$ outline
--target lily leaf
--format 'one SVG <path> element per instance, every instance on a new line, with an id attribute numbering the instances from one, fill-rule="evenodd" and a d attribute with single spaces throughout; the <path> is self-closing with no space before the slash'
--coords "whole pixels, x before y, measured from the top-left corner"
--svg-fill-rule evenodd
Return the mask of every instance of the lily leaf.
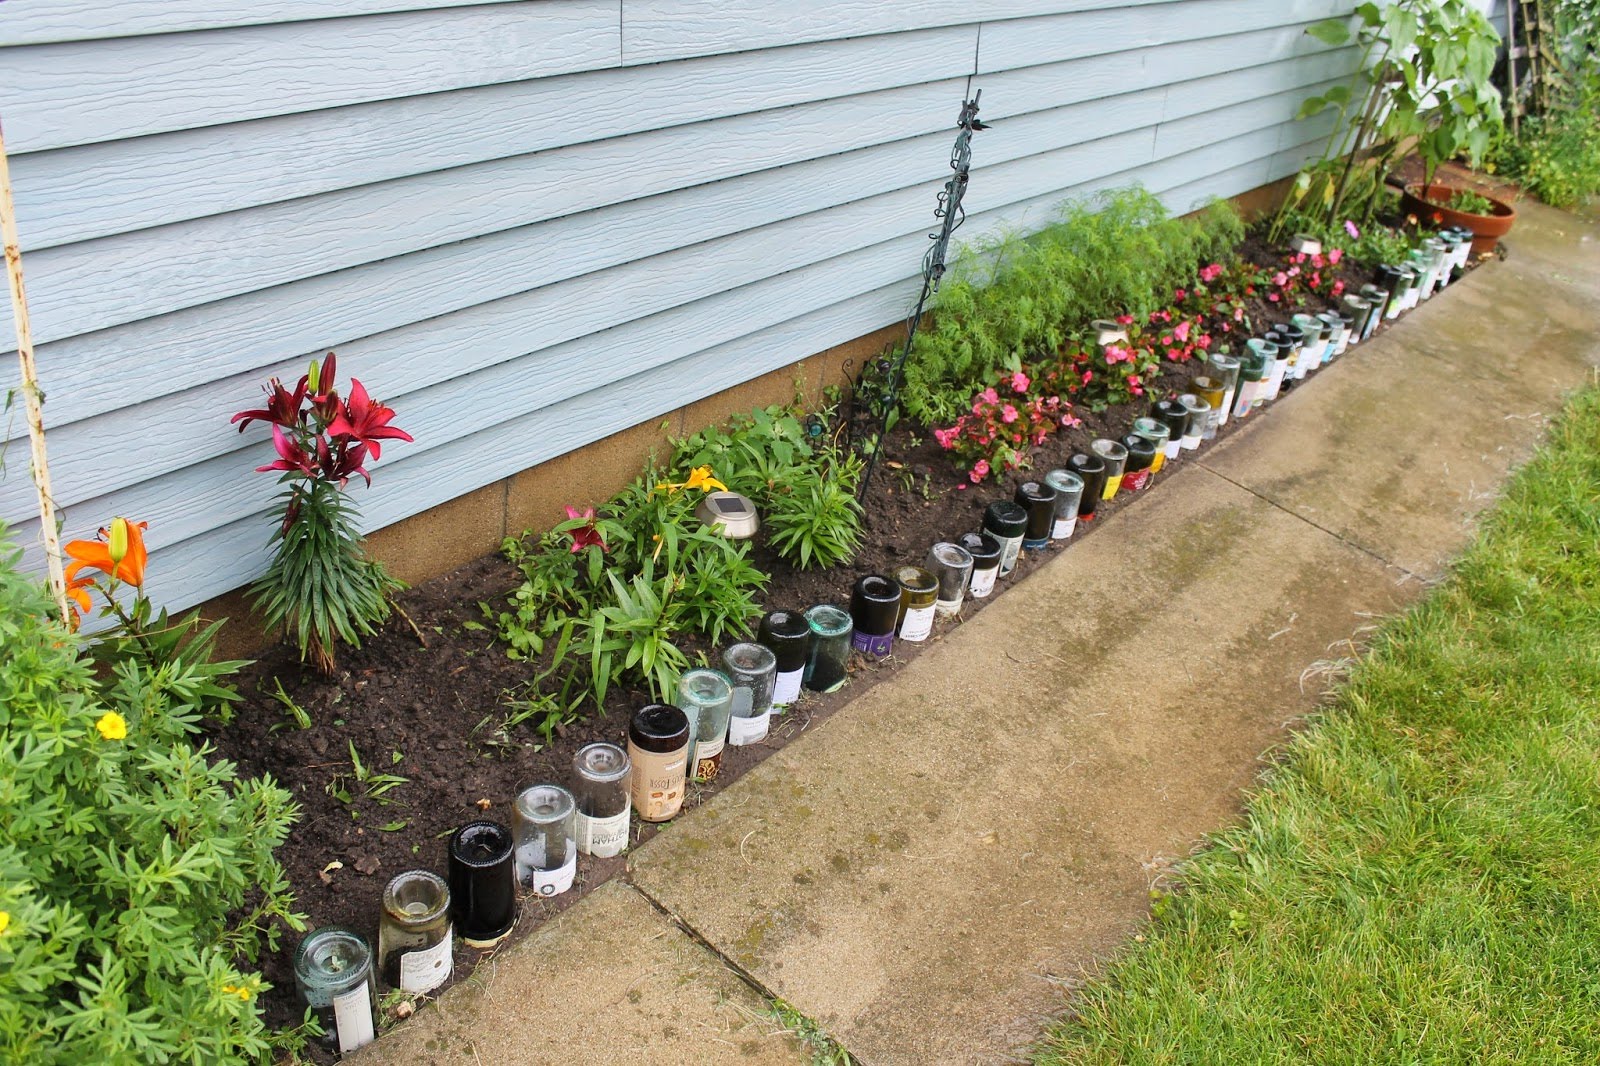
<path id="1" fill-rule="evenodd" d="M 1351 35 L 1345 18 L 1330 18 L 1314 24 L 1306 29 L 1306 33 L 1321 42 L 1330 46 L 1339 46 L 1348 43 Z"/>

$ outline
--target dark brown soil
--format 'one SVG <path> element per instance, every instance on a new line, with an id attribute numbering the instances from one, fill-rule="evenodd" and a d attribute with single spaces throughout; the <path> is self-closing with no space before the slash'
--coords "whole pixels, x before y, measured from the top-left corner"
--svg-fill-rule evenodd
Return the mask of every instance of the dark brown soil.
<path id="1" fill-rule="evenodd" d="M 576 749 L 595 739 L 622 743 L 629 713 L 649 700 L 642 690 L 615 692 L 603 713 L 561 730 L 554 744 L 543 748 L 529 726 L 501 733 L 506 693 L 529 678 L 529 664 L 512 661 L 497 647 L 478 603 L 500 606 L 520 575 L 500 556 L 488 556 L 408 592 L 401 604 L 427 641 L 427 646 L 398 618 L 357 652 L 345 652 L 337 677 L 326 680 L 303 668 L 288 648 L 271 649 L 240 678 L 243 703 L 234 722 L 211 736 L 222 756 L 237 761 L 242 776 L 269 774 L 292 792 L 302 809 L 300 821 L 279 855 L 310 926 L 346 925 L 375 940 L 381 893 L 388 878 L 411 868 L 445 871 L 445 837 L 459 825 L 478 816 L 511 822 L 511 801 L 520 788 L 539 781 L 568 782 Z M 866 504 L 863 548 L 851 564 L 828 572 L 796 572 L 758 544 L 756 562 L 773 576 L 765 600 L 770 607 L 802 608 L 818 602 L 846 603 L 857 576 L 923 560 L 931 543 L 977 529 L 986 504 L 1010 496 L 1022 475 L 972 486 L 927 433 L 902 425 L 889 434 Z M 837 694 L 807 696 L 778 719 L 764 744 L 727 749 L 719 778 L 705 786 L 692 786 L 686 809 L 698 805 L 916 655 L 921 646 L 897 642 L 895 657 L 882 662 L 854 661 L 851 683 Z M 1079 410 L 1084 424 L 1056 435 L 1033 454 L 1034 470 L 1057 468 L 1096 437 L 1120 437 L 1148 405 L 1143 401 L 1095 414 Z M 624 872 L 625 859 L 580 858 L 577 887 L 555 900 L 527 899 L 511 940 L 517 940 L 603 882 Z M 300 1020 L 292 978 L 292 934 L 281 951 L 261 962 L 273 989 L 262 998 L 269 1024 L 286 1027 Z M 997 594 L 1070 545 L 1116 521 L 1127 495 L 1106 503 L 1071 541 L 1027 554 Z M 351 744 L 372 772 L 407 778 L 379 799 L 366 798 L 351 773 Z M 1180 393 L 1201 365 L 1167 363 L 1148 400 Z M 466 978 L 484 955 L 457 945 L 454 980 Z M 1251 309 L 1258 331 L 1291 311 L 1263 302 Z M 1242 251 L 1264 265 L 1281 263 L 1281 256 L 1252 239 Z M 297 729 L 277 695 L 303 707 L 314 724 Z M 652 836 L 656 827 L 635 822 L 635 844 Z M 994 602 L 968 600 L 963 620 Z M 353 798 L 348 805 L 330 794 L 342 786 Z M 1369 279 L 1345 271 L 1347 286 Z"/>

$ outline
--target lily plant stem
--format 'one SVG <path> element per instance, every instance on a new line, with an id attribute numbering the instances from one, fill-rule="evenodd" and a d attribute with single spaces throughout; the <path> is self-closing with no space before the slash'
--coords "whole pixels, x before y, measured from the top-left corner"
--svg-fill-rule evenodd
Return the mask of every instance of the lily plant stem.
<path id="1" fill-rule="evenodd" d="M 42 412 L 43 394 L 39 386 L 29 320 L 14 202 L 3 132 L 0 127 L 0 228 L 13 311 L 21 378 L 20 389 L 24 402 L 31 447 L 31 472 L 36 487 L 41 533 L 47 564 L 49 585 L 63 624 L 71 625 L 72 616 L 67 597 L 61 546 L 47 458 Z"/>

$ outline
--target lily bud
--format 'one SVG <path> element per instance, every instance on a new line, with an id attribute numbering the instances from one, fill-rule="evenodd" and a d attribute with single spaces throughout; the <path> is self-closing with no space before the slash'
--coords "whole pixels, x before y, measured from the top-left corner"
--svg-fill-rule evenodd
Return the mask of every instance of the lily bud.
<path id="1" fill-rule="evenodd" d="M 312 394 L 316 394 L 321 391 L 319 381 L 319 364 L 317 360 L 312 360 L 310 364 L 307 377 L 309 390 Z"/>
<path id="2" fill-rule="evenodd" d="M 111 523 L 108 540 L 108 553 L 113 566 L 120 563 L 127 556 L 129 549 L 129 524 L 125 518 L 117 517 Z"/>

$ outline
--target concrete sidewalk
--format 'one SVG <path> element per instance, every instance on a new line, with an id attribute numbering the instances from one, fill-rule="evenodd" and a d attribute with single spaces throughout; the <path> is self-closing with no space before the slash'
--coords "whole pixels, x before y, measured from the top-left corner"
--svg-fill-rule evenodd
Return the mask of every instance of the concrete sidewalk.
<path id="1" fill-rule="evenodd" d="M 1509 242 L 1512 254 L 1429 303 L 1170 475 L 1099 534 L 1072 548 L 900 671 L 636 852 L 629 884 L 606 885 L 354 1061 L 409 1063 L 806 1062 L 809 1057 L 760 1014 L 766 1003 L 750 982 L 816 1019 L 864 1064 L 992 1063 L 1021 1055 L 1066 1003 L 1071 987 L 1146 919 L 1149 888 L 1208 832 L 1237 817 L 1242 792 L 1324 687 L 1320 666 L 1355 654 L 1354 636 L 1420 594 L 1471 536 L 1471 520 L 1538 441 L 1546 416 L 1600 364 L 1600 226 L 1528 204 Z"/>

